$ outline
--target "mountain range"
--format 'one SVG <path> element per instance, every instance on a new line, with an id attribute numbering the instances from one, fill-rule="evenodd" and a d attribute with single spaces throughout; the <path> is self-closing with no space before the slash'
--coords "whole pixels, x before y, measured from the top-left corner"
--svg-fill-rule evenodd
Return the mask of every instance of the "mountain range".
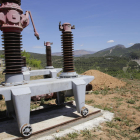
<path id="1" fill-rule="evenodd" d="M 140 56 L 140 43 L 137 43 L 132 46 L 128 48 L 127 48 L 123 45 L 119 44 L 109 48 L 107 48 L 103 50 L 97 52 L 93 54 L 88 55 L 84 55 L 84 57 L 100 57 L 111 56 L 126 57 L 130 57 L 131 54 L 134 53 L 139 56 Z"/>
<path id="2" fill-rule="evenodd" d="M 131 57 L 129 56 L 133 54 L 139 56 L 140 59 L 140 43 L 137 43 L 132 46 L 128 48 L 127 48 L 123 45 L 120 44 L 107 48 L 97 52 L 84 50 L 75 50 L 74 52 L 74 56 L 77 57 L 100 57 L 111 56 L 126 57 Z M 37 59 L 42 58 L 42 59 L 44 58 L 45 60 L 45 54 L 42 54 L 29 52 L 33 57 Z M 62 52 L 58 52 L 56 53 L 52 53 L 52 55 L 53 57 L 58 56 L 62 56 L 61 53 Z M 0 55 L 2 54 L 2 50 L 0 50 Z"/>
<path id="3" fill-rule="evenodd" d="M 79 57 L 83 55 L 94 54 L 95 52 L 94 51 L 80 50 L 76 50 L 75 49 L 74 54 L 75 57 Z M 62 53 L 60 52 L 55 52 L 57 53 L 52 53 L 53 56 L 62 56 Z"/>

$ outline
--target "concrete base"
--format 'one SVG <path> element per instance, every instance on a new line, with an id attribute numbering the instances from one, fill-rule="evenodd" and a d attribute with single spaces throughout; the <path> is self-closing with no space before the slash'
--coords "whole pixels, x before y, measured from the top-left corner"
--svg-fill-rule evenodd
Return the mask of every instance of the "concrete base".
<path id="1" fill-rule="evenodd" d="M 78 114 L 76 110 L 76 106 L 74 105 L 67 104 L 67 105 L 60 108 L 56 110 L 46 111 L 42 113 L 40 113 L 36 115 L 31 115 L 31 120 L 30 118 L 31 123 L 30 123 L 33 129 L 33 133 L 34 133 L 43 129 L 45 129 L 58 124 L 63 123 L 70 120 L 74 120 L 74 119 L 79 117 L 82 116 Z M 84 127 L 88 128 L 88 126 L 93 128 L 94 124 L 88 122 L 92 120 L 96 123 L 95 124 L 97 128 L 101 122 L 102 123 L 105 121 L 111 121 L 113 115 L 114 114 L 107 111 L 105 112 L 101 111 L 103 112 L 92 116 L 93 117 L 88 120 L 84 119 L 85 121 L 81 120 L 83 121 L 81 122 L 72 124 L 68 124 L 63 127 L 61 127 L 54 129 L 51 131 L 45 132 L 41 134 L 36 136 L 32 136 L 30 139 L 34 140 L 35 139 L 45 140 L 49 138 L 54 138 L 55 136 L 60 137 L 72 132 L 72 128 L 74 132 L 75 131 L 74 128 L 79 130 L 79 132 L 81 128 L 83 129 Z M 18 131 L 18 127 L 16 121 L 14 120 L 9 120 L 11 121 L 1 122 L 0 125 L 0 136 L 1 140 L 9 140 L 21 137 Z M 85 106 L 89 109 L 89 113 L 99 110 L 99 109 L 89 106 Z M 61 130 L 65 130 L 58 133 L 55 133 L 57 129 Z M 82 125 L 82 127 L 77 127 L 80 125 Z M 94 119 L 95 117 L 99 117 L 95 119 Z M 87 121 L 87 123 L 85 122 L 86 120 Z M 63 132 L 67 131 L 66 132 L 66 133 Z M 99 124 L 98 122 L 99 119 Z M 76 124 L 77 126 L 75 126 Z M 67 129 L 68 128 L 70 129 Z M 49 136 L 50 135 L 52 136 Z"/>

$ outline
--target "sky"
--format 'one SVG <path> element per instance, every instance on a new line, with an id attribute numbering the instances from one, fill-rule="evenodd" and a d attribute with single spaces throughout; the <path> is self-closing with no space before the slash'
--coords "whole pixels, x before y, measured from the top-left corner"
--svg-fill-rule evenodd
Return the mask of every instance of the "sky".
<path id="1" fill-rule="evenodd" d="M 136 43 L 140 43 L 140 0 L 68 0 L 25 0 L 21 0 L 21 7 L 25 15 L 25 11 L 31 11 L 34 22 L 36 29 L 40 36 L 40 40 L 37 40 L 34 34 L 33 27 L 30 19 L 30 23 L 22 32 L 22 39 L 23 47 L 22 49 L 28 52 L 40 53 L 44 54 L 45 50 L 44 41 L 53 42 L 52 48 L 52 52 L 62 52 L 61 43 L 61 36 L 62 32 L 59 29 L 59 22 L 63 23 L 68 22 L 72 24 L 70 25 L 75 25 L 75 29 L 71 30 L 74 36 L 74 50 L 78 50 L 99 51 L 106 48 L 111 47 L 115 45 L 120 44 L 124 45 L 125 47 L 129 47 Z M 1 45 L 3 40 L 0 37 Z M 2 33 L 0 31 L 0 36 Z"/>

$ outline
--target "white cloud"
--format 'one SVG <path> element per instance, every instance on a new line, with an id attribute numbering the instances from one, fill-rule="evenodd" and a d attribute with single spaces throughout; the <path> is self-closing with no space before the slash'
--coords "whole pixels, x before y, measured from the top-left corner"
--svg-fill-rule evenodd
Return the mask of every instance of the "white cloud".
<path id="1" fill-rule="evenodd" d="M 39 49 L 40 48 L 45 48 L 41 46 L 34 46 L 33 48 Z"/>
<path id="2" fill-rule="evenodd" d="M 113 43 L 114 41 L 115 40 L 111 40 L 107 41 L 107 43 Z"/>
<path id="3" fill-rule="evenodd" d="M 83 44 L 77 44 L 78 47 L 83 47 L 85 45 Z"/>
<path id="4" fill-rule="evenodd" d="M 130 43 L 127 45 L 134 45 L 136 43 Z"/>

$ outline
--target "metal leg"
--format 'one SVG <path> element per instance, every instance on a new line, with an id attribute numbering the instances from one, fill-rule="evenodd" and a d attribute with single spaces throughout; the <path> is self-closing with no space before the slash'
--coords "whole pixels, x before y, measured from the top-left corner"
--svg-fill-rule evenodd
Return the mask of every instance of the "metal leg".
<path id="1" fill-rule="evenodd" d="M 15 110 L 17 120 L 20 133 L 24 136 L 27 137 L 25 136 L 30 136 L 32 132 L 32 129 L 29 123 L 30 115 L 30 106 L 31 92 L 30 88 L 26 87 L 27 88 L 23 88 L 11 89 L 12 93 L 13 102 Z"/>
<path id="2" fill-rule="evenodd" d="M 14 106 L 12 100 L 8 101 L 6 101 L 7 112 L 6 113 L 7 117 L 12 117 L 12 114 L 15 114 Z"/>
<path id="3" fill-rule="evenodd" d="M 76 103 L 77 112 L 80 113 L 81 113 L 82 116 L 86 116 L 88 114 L 88 110 L 89 109 L 85 108 L 85 93 L 86 85 L 85 81 L 80 79 L 81 80 L 76 79 L 74 80 L 73 81 L 72 87 L 73 85 L 72 89 L 73 87 L 73 92 Z"/>
<path id="4" fill-rule="evenodd" d="M 51 68 L 50 73 L 51 78 L 56 78 L 57 77 L 57 73 L 56 69 L 52 69 Z"/>
<path id="5" fill-rule="evenodd" d="M 65 100 L 64 92 L 57 92 L 57 95 L 56 104 L 59 105 L 63 104 Z"/>

